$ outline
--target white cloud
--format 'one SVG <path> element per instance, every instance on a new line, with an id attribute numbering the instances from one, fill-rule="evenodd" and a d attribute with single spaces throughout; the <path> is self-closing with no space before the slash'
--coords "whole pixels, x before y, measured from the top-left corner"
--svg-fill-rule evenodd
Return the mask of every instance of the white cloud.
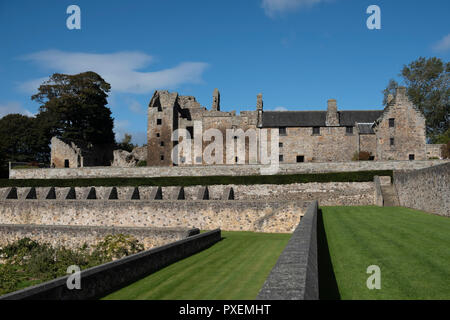
<path id="1" fill-rule="evenodd" d="M 35 63 L 39 66 L 55 72 L 74 74 L 87 71 L 93 71 L 101 75 L 106 81 L 110 83 L 113 91 L 142 94 L 149 93 L 156 89 L 171 89 L 186 83 L 198 83 L 202 81 L 202 75 L 208 64 L 201 62 L 184 62 L 172 68 L 149 72 L 139 71 L 147 67 L 155 59 L 151 56 L 141 52 L 120 52 L 104 54 L 75 52 L 67 52 L 56 50 L 48 50 L 22 56 L 21 59 Z M 30 80 L 19 87 L 28 92 L 35 92 L 45 78 Z"/>
<path id="2" fill-rule="evenodd" d="M 284 13 L 306 7 L 310 7 L 321 2 L 323 2 L 326 0 L 262 0 L 262 7 L 265 11 L 266 15 L 272 18 Z"/>
<path id="3" fill-rule="evenodd" d="M 444 36 L 441 40 L 434 44 L 433 49 L 435 51 L 439 52 L 443 52 L 449 50 L 450 50 L 450 34 L 447 34 L 449 35 Z"/>
<path id="4" fill-rule="evenodd" d="M 141 104 L 137 101 L 133 99 L 130 99 L 128 102 L 128 107 L 133 113 L 140 114 L 145 114 L 145 111 Z"/>
<path id="5" fill-rule="evenodd" d="M 288 109 L 282 106 L 279 106 L 275 108 L 274 111 L 288 111 Z"/>
<path id="6" fill-rule="evenodd" d="M 21 103 L 13 101 L 14 102 L 8 102 L 0 104 L 0 118 L 1 118 L 8 114 L 20 114 L 32 117 L 35 115 L 33 113 L 26 109 L 21 105 Z"/>
<path id="7" fill-rule="evenodd" d="M 115 118 L 114 123 L 115 140 L 119 142 L 123 140 L 125 133 L 129 133 L 127 130 L 128 126 L 129 128 L 130 122 L 127 120 L 116 120 Z"/>

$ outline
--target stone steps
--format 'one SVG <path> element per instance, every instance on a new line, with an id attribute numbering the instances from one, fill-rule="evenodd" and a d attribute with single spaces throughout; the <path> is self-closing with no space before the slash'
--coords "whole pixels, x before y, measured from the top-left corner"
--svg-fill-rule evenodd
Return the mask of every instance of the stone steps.
<path id="1" fill-rule="evenodd" d="M 383 206 L 399 206 L 399 202 L 398 197 L 393 185 L 384 185 L 386 186 L 381 186 L 381 189 L 383 197 Z"/>

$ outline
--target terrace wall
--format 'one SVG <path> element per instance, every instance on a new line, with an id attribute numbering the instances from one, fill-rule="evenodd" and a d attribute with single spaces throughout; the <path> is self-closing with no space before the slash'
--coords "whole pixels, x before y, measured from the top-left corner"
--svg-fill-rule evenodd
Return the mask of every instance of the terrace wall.
<path id="1" fill-rule="evenodd" d="M 59 168 L 23 169 L 11 169 L 9 175 L 9 179 L 37 179 L 92 178 L 133 177 L 158 177 L 181 176 L 234 176 L 257 175 L 261 174 L 261 169 L 267 167 L 263 165 L 222 165 L 200 166 L 158 167 L 138 167 L 132 168 L 110 167 Z M 372 170 L 407 170 L 420 169 L 448 162 L 450 160 L 425 160 L 423 161 L 361 161 L 339 162 L 328 162 L 318 163 L 308 162 L 296 164 L 280 164 L 278 174 L 314 173 L 333 172 L 367 171 Z"/>
<path id="2" fill-rule="evenodd" d="M 319 300 L 319 295 L 317 239 L 317 202 L 315 201 L 310 204 L 306 213 L 292 235 L 286 247 L 280 256 L 276 264 L 270 273 L 258 295 L 257 299 L 262 300 Z"/>
<path id="3" fill-rule="evenodd" d="M 219 229 L 209 232 L 200 234 L 159 247 L 132 255 L 115 261 L 91 268 L 85 270 L 80 273 L 81 285 L 81 290 L 74 289 L 70 290 L 67 287 L 67 280 L 69 276 L 65 276 L 57 279 L 1 296 L 0 300 L 75 300 L 98 299 L 157 271 L 175 262 L 190 256 L 211 246 L 221 239 L 221 231 Z"/>
<path id="4" fill-rule="evenodd" d="M 238 231 L 278 232 L 286 233 L 292 232 L 298 224 L 308 205 L 306 201 L 230 200 L 207 201 L 203 200 L 156 200 L 152 201 L 138 200 L 11 200 L 0 201 L 0 224 L 26 224 L 76 226 L 134 227 L 183 228 L 198 228 L 204 230 L 212 230 L 218 228 L 225 230 Z"/>
<path id="5" fill-rule="evenodd" d="M 400 171 L 394 171 L 394 185 L 397 191 L 400 204 L 402 206 L 420 210 L 444 216 L 450 216 L 450 163 L 440 165 L 410 172 Z"/>
<path id="6" fill-rule="evenodd" d="M 123 234 L 130 235 L 137 239 L 143 245 L 146 250 L 180 240 L 199 233 L 199 229 L 171 228 L 116 227 L 80 226 L 42 225 L 6 225 L 2 224 L 0 227 L 0 247 L 4 246 L 15 241 L 26 237 L 41 243 L 43 242 L 48 243 L 54 247 L 59 246 L 64 246 L 67 248 L 79 248 L 85 243 L 88 245 L 95 245 L 107 235 L 114 234 Z"/>

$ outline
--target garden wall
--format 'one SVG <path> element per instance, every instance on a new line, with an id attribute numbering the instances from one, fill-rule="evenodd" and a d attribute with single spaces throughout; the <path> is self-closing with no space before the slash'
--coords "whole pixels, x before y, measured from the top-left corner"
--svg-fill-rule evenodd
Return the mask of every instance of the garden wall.
<path id="1" fill-rule="evenodd" d="M 26 237 L 41 243 L 48 243 L 54 247 L 59 246 L 64 246 L 72 249 L 79 248 L 85 243 L 91 246 L 96 244 L 110 234 L 122 234 L 131 235 L 144 245 L 145 250 L 183 239 L 199 233 L 199 229 L 171 228 L 119 227 L 78 226 L 44 225 L 8 225 L 0 224 L 0 247 L 4 246 L 7 244 Z"/>
<path id="2" fill-rule="evenodd" d="M 0 224 L 24 224 L 76 226 L 140 227 L 198 228 L 204 230 L 212 230 L 217 228 L 234 231 L 285 232 L 292 232 L 298 224 L 309 203 L 304 201 L 234 200 L 223 200 L 213 201 L 199 200 L 195 201 L 185 200 L 156 200 L 150 201 L 138 200 L 4 200 L 0 202 Z"/>
<path id="3" fill-rule="evenodd" d="M 270 273 L 258 295 L 257 299 L 262 300 L 319 300 L 317 237 L 317 215 L 318 205 L 315 200 L 309 206 L 306 213 L 292 235 L 286 247 L 278 259 L 276 264 Z"/>
<path id="4" fill-rule="evenodd" d="M 158 177 L 181 176 L 236 176 L 257 175 L 261 175 L 261 169 L 267 167 L 263 165 L 214 165 L 210 166 L 148 167 L 137 167 L 133 168 L 117 167 L 94 167 L 72 168 L 51 168 L 29 169 L 11 169 L 9 175 L 9 179 L 46 179 L 69 178 L 102 178 L 125 177 Z M 340 162 L 324 162 L 322 163 L 310 162 L 295 164 L 280 164 L 277 174 L 315 173 L 334 172 L 364 171 L 377 170 L 404 170 L 420 169 L 447 162 L 449 160 L 426 160 L 424 161 L 362 161 Z"/>
<path id="5" fill-rule="evenodd" d="M 450 216 L 450 162 L 436 166 L 410 172 L 400 171 L 394 171 L 394 185 L 396 189 L 401 206 L 412 208 L 444 216 Z"/>
<path id="6" fill-rule="evenodd" d="M 66 283 L 69 276 L 65 276 L 57 279 L 1 296 L 0 300 L 78 300 L 95 299 L 100 298 L 119 289 L 155 272 L 175 262 L 190 256 L 211 246 L 221 239 L 221 231 L 219 229 L 209 232 L 200 234 L 159 247 L 132 255 L 121 259 L 85 270 L 80 273 L 81 281 L 81 290 L 75 289 L 69 290 Z"/>

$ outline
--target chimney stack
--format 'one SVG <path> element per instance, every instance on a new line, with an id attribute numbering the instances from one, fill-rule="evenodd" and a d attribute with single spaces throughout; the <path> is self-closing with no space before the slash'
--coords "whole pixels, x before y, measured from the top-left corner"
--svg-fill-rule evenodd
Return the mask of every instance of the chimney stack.
<path id="1" fill-rule="evenodd" d="M 257 96 L 257 110 L 261 110 L 262 112 L 263 108 L 263 104 L 262 93 L 259 93 Z"/>
<path id="2" fill-rule="evenodd" d="M 337 101 L 334 99 L 330 99 L 327 103 L 326 125 L 327 126 L 339 126 L 339 120 L 337 110 Z"/>
<path id="3" fill-rule="evenodd" d="M 220 111 L 220 93 L 218 89 L 216 88 L 215 88 L 213 93 L 213 97 L 212 110 L 216 111 Z"/>

